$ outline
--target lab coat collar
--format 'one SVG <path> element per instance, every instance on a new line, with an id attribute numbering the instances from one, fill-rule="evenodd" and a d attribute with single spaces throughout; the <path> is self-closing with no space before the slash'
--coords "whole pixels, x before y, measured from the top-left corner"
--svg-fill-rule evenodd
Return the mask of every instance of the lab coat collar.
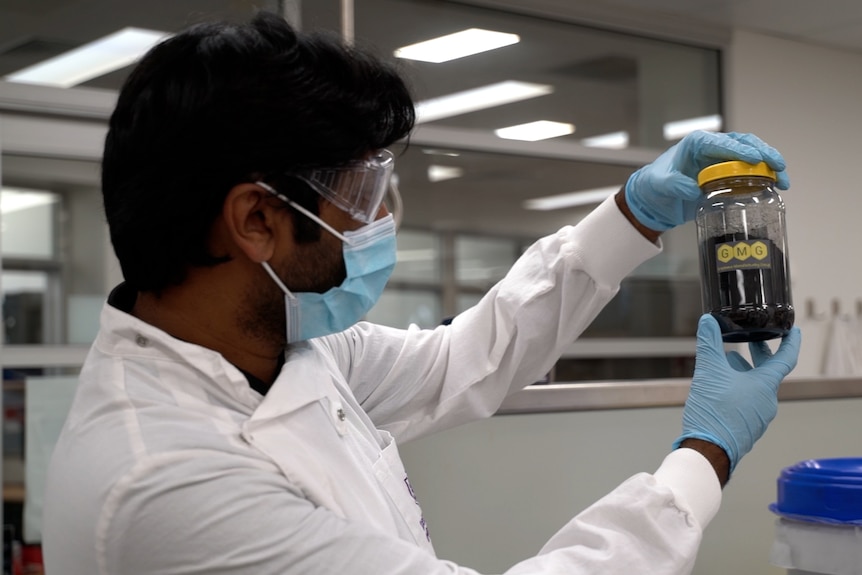
<path id="1" fill-rule="evenodd" d="M 178 339 L 124 311 L 121 307 L 128 309 L 134 302 L 133 293 L 127 285 L 121 284 L 111 294 L 101 313 L 101 328 L 94 345 L 101 352 L 112 356 L 141 357 L 158 361 L 173 361 L 191 368 L 253 412 L 252 420 L 260 421 L 284 415 L 335 393 L 325 361 L 309 342 L 293 343 L 286 353 L 285 361 L 279 374 L 262 401 L 260 394 L 253 390 L 240 370 L 214 350 Z"/>
<path id="2" fill-rule="evenodd" d="M 287 414 L 333 394 L 333 386 L 329 384 L 331 377 L 321 357 L 309 342 L 298 342 L 290 346 L 280 373 L 251 418 L 255 421 L 261 421 Z"/>
<path id="3" fill-rule="evenodd" d="M 102 309 L 100 319 L 100 330 L 92 347 L 107 356 L 143 358 L 154 361 L 169 361 L 186 367 L 196 372 L 204 379 L 252 412 L 260 403 L 260 395 L 251 388 L 241 371 L 225 359 L 220 353 L 205 347 L 178 339 L 160 329 L 137 318 L 117 305 L 121 305 L 127 309 L 130 301 L 134 303 L 134 298 L 129 299 L 128 285 L 122 284 L 114 290 Z"/>

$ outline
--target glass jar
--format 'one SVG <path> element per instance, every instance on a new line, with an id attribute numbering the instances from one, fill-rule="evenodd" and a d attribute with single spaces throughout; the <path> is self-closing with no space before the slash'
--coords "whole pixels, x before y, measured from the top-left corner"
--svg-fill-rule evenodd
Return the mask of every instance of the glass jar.
<path id="1" fill-rule="evenodd" d="M 729 161 L 705 167 L 698 175 L 698 183 L 703 192 L 695 218 L 699 247 L 703 310 L 717 318 L 725 342 L 761 341 L 785 336 L 794 323 L 794 310 L 791 298 L 785 219 L 785 206 L 775 187 L 776 173 L 764 163 L 754 165 L 739 161 Z"/>

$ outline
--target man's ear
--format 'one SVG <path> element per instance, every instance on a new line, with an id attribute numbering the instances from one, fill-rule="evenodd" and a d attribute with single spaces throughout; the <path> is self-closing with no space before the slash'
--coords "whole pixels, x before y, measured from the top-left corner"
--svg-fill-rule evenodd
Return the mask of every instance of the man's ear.
<path id="1" fill-rule="evenodd" d="M 279 201 L 258 185 L 251 183 L 243 183 L 235 186 L 228 192 L 223 205 L 223 217 L 228 235 L 237 248 L 241 251 L 253 262 L 260 263 L 271 259 L 278 243 L 278 239 L 288 234 L 292 237 L 292 220 L 284 206 L 278 205 Z"/>

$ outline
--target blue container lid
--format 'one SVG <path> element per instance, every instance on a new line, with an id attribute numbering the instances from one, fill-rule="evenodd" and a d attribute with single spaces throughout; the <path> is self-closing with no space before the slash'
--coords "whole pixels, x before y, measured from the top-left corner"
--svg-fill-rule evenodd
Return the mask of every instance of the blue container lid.
<path id="1" fill-rule="evenodd" d="M 777 501 L 769 506 L 774 513 L 788 518 L 811 522 L 837 524 L 862 525 L 862 458 L 834 458 L 803 461 L 782 470 L 777 482 Z"/>

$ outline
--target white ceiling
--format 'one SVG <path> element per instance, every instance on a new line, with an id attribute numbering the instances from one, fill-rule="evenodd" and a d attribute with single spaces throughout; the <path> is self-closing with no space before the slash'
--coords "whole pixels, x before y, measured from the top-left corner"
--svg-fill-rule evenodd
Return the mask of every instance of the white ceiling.
<path id="1" fill-rule="evenodd" d="M 855 51 L 862 51 L 862 3 L 858 0 L 533 0 L 455 0 L 456 3 L 503 8 L 511 10 L 585 22 L 592 22 L 661 35 L 668 34 L 712 44 L 729 28 L 740 28 Z M 220 6 L 215 12 L 239 11 L 262 5 L 277 5 L 279 0 L 232 0 L 227 3 L 195 0 L 178 0 L 174 2 L 134 2 L 126 0 L 4 0 L 0 4 L 0 49 L 16 36 L 20 37 L 35 29 L 72 40 L 86 37 L 89 29 L 105 27 L 120 13 L 128 14 L 132 20 L 148 13 L 150 20 L 175 20 L 180 14 L 188 16 L 189 12 L 213 15 L 213 7 Z M 306 4 L 329 4 L 336 8 L 341 0 L 303 0 Z M 353 0 L 357 11 L 372 2 L 365 0 Z M 281 0 L 290 4 L 303 4 L 302 0 Z"/>
<path id="2" fill-rule="evenodd" d="M 657 9 L 703 19 L 713 23 L 768 33 L 772 35 L 862 52 L 862 3 L 857 0 L 743 0 L 726 1 L 693 0 L 650 0 L 646 3 Z M 616 2 L 625 5 L 638 4 L 637 0 Z"/>
<path id="3" fill-rule="evenodd" d="M 862 3 L 858 0 L 595 0 L 583 1 L 561 0 L 466 0 L 462 3 L 506 8 L 532 13 L 612 25 L 630 30 L 646 30 L 659 34 L 675 35 L 695 42 L 699 36 L 707 43 L 712 44 L 725 32 L 732 28 L 755 31 L 785 38 L 848 50 L 862 52 Z"/>
<path id="4" fill-rule="evenodd" d="M 862 0 L 506 0 L 453 0 L 438 3 L 483 6 L 618 29 L 624 31 L 720 47 L 728 41 L 732 29 L 743 29 L 846 50 L 862 52 Z M 274 9 L 280 3 L 301 5 L 300 13 L 316 12 L 323 6 L 337 16 L 341 0 L 153 0 L 147 2 L 133 2 L 129 0 L 1 0 L 0 5 L 0 76 L 41 56 L 32 50 L 43 50 L 45 57 L 115 31 L 120 20 L 137 26 L 173 30 L 199 18 L 232 17 L 250 13 L 256 6 Z M 352 0 L 357 14 L 373 10 L 377 0 Z M 406 34 L 387 19 L 385 10 L 378 20 L 394 34 Z M 410 10 L 411 0 L 398 0 L 406 9 Z M 113 79 L 107 78 L 103 83 L 109 85 Z"/>

